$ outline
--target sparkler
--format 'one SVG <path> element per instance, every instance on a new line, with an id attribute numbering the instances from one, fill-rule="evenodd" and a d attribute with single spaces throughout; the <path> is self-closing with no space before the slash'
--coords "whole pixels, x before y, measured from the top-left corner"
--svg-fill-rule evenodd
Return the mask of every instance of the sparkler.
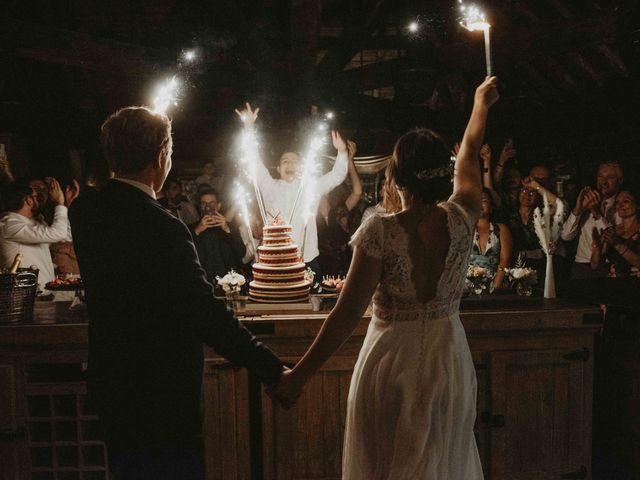
<path id="1" fill-rule="evenodd" d="M 241 146 L 240 165 L 244 168 L 244 172 L 246 176 L 253 185 L 261 216 L 264 224 L 267 224 L 266 212 L 263 200 L 258 187 L 257 180 L 257 162 L 260 161 L 258 153 L 258 143 L 254 129 L 245 128 L 242 132 L 241 137 Z"/>
<path id="2" fill-rule="evenodd" d="M 157 88 L 153 101 L 153 107 L 152 112 L 165 114 L 167 109 L 171 105 L 177 105 L 178 91 L 180 82 L 174 75 L 172 78 L 167 80 Z"/>
<path id="3" fill-rule="evenodd" d="M 248 204 L 251 202 L 250 197 L 248 193 L 245 189 L 243 185 L 237 181 L 234 183 L 235 189 L 235 196 L 236 202 L 240 207 L 241 215 L 247 227 L 249 235 L 255 251 L 257 251 L 257 247 L 255 243 L 255 239 L 252 232 L 250 216 L 248 208 Z"/>
<path id="4" fill-rule="evenodd" d="M 289 224 L 291 224 L 301 198 L 303 190 L 305 193 L 305 201 L 303 205 L 303 214 L 305 229 L 309 219 L 316 213 L 311 211 L 317 195 L 316 188 L 315 174 L 318 168 L 317 161 L 318 156 L 325 144 L 326 134 L 328 127 L 325 123 L 320 123 L 312 134 L 307 151 L 303 158 L 301 182 L 299 187 L 289 219 Z"/>
<path id="5" fill-rule="evenodd" d="M 486 68 L 487 76 L 493 76 L 493 70 L 491 57 L 490 34 L 491 25 L 486 20 L 485 15 L 480 8 L 475 5 L 465 5 L 462 0 L 458 0 L 462 16 L 460 23 L 463 27 L 472 32 L 475 31 L 482 30 L 484 35 Z"/>
<path id="6" fill-rule="evenodd" d="M 407 28 L 410 33 L 417 33 L 419 29 L 419 25 L 417 21 L 411 21 L 407 27 Z"/>
<path id="7" fill-rule="evenodd" d="M 191 62 L 195 60 L 196 58 L 196 54 L 195 50 L 187 50 L 183 52 L 182 57 L 186 62 Z"/>

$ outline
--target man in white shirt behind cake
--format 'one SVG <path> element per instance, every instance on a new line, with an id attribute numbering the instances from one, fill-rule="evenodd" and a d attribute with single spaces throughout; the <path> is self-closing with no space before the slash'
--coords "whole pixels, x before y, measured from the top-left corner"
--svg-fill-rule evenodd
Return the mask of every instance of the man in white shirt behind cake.
<path id="1" fill-rule="evenodd" d="M 301 249 L 304 244 L 304 261 L 316 274 L 316 279 L 319 278 L 320 271 L 317 259 L 319 255 L 317 229 L 315 221 L 315 213 L 318 209 L 320 198 L 342 183 L 346 178 L 348 171 L 348 161 L 347 144 L 337 131 L 332 132 L 333 144 L 337 151 L 337 157 L 332 170 L 317 179 L 316 188 L 316 197 L 310 209 L 314 214 L 312 219 L 308 221 L 305 236 L 304 211 L 301 200 L 297 207 L 292 220 L 292 237 L 294 241 Z M 277 170 L 279 178 L 273 178 L 262 162 L 258 161 L 256 170 L 259 189 L 263 198 L 266 211 L 271 215 L 275 216 L 279 214 L 286 223 L 291 215 L 301 180 L 299 176 L 299 156 L 294 152 L 284 152 L 280 158 Z M 246 129 L 251 129 L 257 118 L 259 108 L 252 110 L 248 102 L 245 109 L 241 111 L 236 110 Z M 301 192 L 304 200 L 305 192 Z"/>

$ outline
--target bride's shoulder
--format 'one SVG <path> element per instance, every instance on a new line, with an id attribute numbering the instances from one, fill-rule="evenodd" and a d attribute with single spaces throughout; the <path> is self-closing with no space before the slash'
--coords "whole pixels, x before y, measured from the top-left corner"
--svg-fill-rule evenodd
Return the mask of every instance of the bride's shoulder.
<path id="1" fill-rule="evenodd" d="M 452 224 L 462 226 L 470 233 L 474 231 L 476 222 L 477 220 L 471 211 L 467 208 L 463 202 L 457 201 L 455 197 L 451 197 L 450 199 L 437 205 L 446 212 L 447 216 Z"/>
<path id="2" fill-rule="evenodd" d="M 353 235 L 350 242 L 350 246 L 358 246 L 364 249 L 365 253 L 369 256 L 376 258 L 381 258 L 384 250 L 385 225 L 388 221 L 389 216 L 385 214 L 375 213 L 370 216 L 364 221 Z"/>

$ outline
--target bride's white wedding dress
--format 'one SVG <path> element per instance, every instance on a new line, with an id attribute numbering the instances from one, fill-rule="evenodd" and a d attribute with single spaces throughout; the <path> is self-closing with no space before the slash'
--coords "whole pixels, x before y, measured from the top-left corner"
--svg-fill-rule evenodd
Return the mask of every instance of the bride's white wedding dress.
<path id="1" fill-rule="evenodd" d="M 468 213 L 457 203 L 449 201 L 439 205 L 447 212 L 447 222 L 451 241 L 442 274 L 438 282 L 435 297 L 426 303 L 420 301 L 413 282 L 417 275 L 428 276 L 429 272 L 414 269 L 411 247 L 415 242 L 399 223 L 396 216 L 374 216 L 368 219 L 354 235 L 352 243 L 365 251 L 368 256 L 382 260 L 382 276 L 373 298 L 373 316 L 351 380 L 343 457 L 343 480 L 418 480 L 474 480 L 484 478 L 473 432 L 476 413 L 476 376 L 464 329 L 459 318 L 459 305 L 473 237 L 474 225 Z"/>

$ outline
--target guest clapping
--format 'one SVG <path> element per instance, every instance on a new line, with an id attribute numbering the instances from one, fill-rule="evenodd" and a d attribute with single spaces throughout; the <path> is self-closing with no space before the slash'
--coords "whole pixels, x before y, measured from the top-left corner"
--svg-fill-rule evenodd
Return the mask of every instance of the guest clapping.
<path id="1" fill-rule="evenodd" d="M 623 181 L 623 173 L 621 168 L 618 164 L 606 162 L 599 165 L 595 189 L 586 185 L 580 192 L 575 206 L 565 222 L 562 232 L 562 239 L 566 241 L 572 240 L 579 234 L 578 245 L 571 273 L 571 279 L 589 278 L 600 275 L 601 269 L 591 269 L 592 249 L 593 240 L 592 233 L 595 229 L 599 231 L 618 223 L 615 205 L 616 196 Z"/>
<path id="2" fill-rule="evenodd" d="M 615 196 L 615 210 L 622 222 L 618 225 L 608 227 L 601 231 L 594 227 L 593 232 L 593 244 L 591 260 L 591 265 L 594 270 L 598 270 L 604 261 L 608 264 L 608 276 L 618 278 L 622 277 L 637 276 L 640 268 L 640 212 L 638 208 L 638 194 L 625 187 Z"/>

